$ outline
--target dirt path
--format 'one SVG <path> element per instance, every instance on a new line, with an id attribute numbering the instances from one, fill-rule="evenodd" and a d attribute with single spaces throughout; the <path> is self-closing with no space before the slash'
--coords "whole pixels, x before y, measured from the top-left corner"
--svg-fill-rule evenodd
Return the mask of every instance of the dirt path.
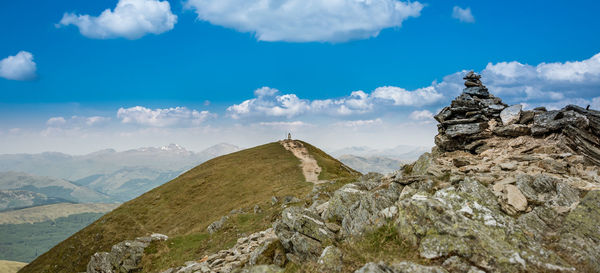
<path id="1" fill-rule="evenodd" d="M 301 162 L 301 165 L 303 173 L 307 182 L 315 183 L 316 184 L 320 183 L 318 178 L 321 171 L 321 167 L 317 163 L 317 162 L 308 152 L 308 151 L 301 142 L 296 141 L 292 140 L 283 140 L 285 141 L 280 141 L 281 145 L 287 150 L 292 152 Z"/>

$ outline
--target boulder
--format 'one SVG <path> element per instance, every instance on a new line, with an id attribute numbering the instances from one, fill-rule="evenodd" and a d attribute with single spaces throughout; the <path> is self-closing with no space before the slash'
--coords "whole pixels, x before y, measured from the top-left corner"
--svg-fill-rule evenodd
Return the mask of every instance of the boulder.
<path id="1" fill-rule="evenodd" d="M 281 242 L 277 239 L 273 238 L 266 241 L 259 247 L 252 252 L 250 256 L 249 264 L 251 265 L 270 264 L 274 264 L 282 267 L 286 264 L 285 250 Z"/>
<path id="2" fill-rule="evenodd" d="M 219 230 L 223 227 L 225 223 L 229 218 L 228 216 L 224 216 L 219 219 L 219 220 L 212 223 L 207 227 L 207 231 L 211 234 Z"/>
<path id="3" fill-rule="evenodd" d="M 500 113 L 500 117 L 504 126 L 509 125 L 516 123 L 520 120 L 521 117 L 522 105 L 518 104 L 506 108 Z"/>
<path id="4" fill-rule="evenodd" d="M 282 273 L 286 270 L 275 265 L 255 265 L 257 266 L 252 266 L 234 271 L 234 273 Z"/>
<path id="5" fill-rule="evenodd" d="M 168 236 L 156 233 L 155 233 L 148 237 L 140 237 L 133 240 L 129 240 L 121 242 L 113 246 L 110 252 L 101 252 L 93 254 L 89 263 L 88 262 L 86 273 L 123 273 L 136 272 L 141 269 L 140 264 L 145 248 L 153 241 L 167 240 Z"/>

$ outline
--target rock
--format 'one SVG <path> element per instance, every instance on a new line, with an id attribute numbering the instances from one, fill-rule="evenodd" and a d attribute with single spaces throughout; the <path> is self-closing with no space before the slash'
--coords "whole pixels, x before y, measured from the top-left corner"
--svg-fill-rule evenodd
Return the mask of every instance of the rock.
<path id="1" fill-rule="evenodd" d="M 114 260 L 113 256 L 107 252 L 100 252 L 93 254 L 87 266 L 87 273 L 112 273 L 116 271 L 113 266 Z"/>
<path id="2" fill-rule="evenodd" d="M 534 119 L 535 113 L 535 111 L 522 111 L 521 114 L 521 118 L 520 118 L 518 123 L 521 124 L 527 124 L 531 123 Z"/>
<path id="3" fill-rule="evenodd" d="M 235 271 L 235 273 L 283 273 L 285 270 L 275 265 L 255 265 L 257 266 L 253 266 Z"/>
<path id="4" fill-rule="evenodd" d="M 366 264 L 362 267 L 354 272 L 355 273 L 396 273 L 396 271 L 382 262 L 378 263 L 374 263 L 372 262 Z"/>
<path id="5" fill-rule="evenodd" d="M 262 210 L 259 205 L 255 205 L 253 209 L 254 213 L 255 214 L 262 213 Z"/>
<path id="6" fill-rule="evenodd" d="M 207 227 L 207 231 L 211 234 L 221 229 L 224 225 L 224 223 L 230 218 L 227 216 L 223 216 L 221 219 L 212 223 Z"/>
<path id="7" fill-rule="evenodd" d="M 382 210 L 379 212 L 381 216 L 382 216 L 386 219 L 391 219 L 395 217 L 397 215 L 398 209 L 396 206 L 393 206 L 386 208 Z"/>
<path id="8" fill-rule="evenodd" d="M 274 205 L 278 203 L 279 201 L 277 197 L 273 196 L 271 198 L 271 204 Z"/>
<path id="9" fill-rule="evenodd" d="M 484 271 L 480 270 L 476 267 L 470 265 L 457 256 L 452 256 L 444 261 L 442 265 L 449 273 L 485 273 Z"/>
<path id="10" fill-rule="evenodd" d="M 300 233 L 321 242 L 327 242 L 332 240 L 335 236 L 325 225 L 324 220 L 318 215 L 299 207 L 291 207 L 283 210 L 282 215 L 282 223 L 288 227 L 289 229 Z"/>
<path id="11" fill-rule="evenodd" d="M 111 252 L 103 252 L 95 253 L 91 258 L 87 266 L 87 273 L 122 273 L 135 272 L 140 269 L 140 263 L 146 247 L 153 241 L 167 240 L 169 238 L 165 235 L 155 233 L 148 237 L 140 237 L 133 240 L 129 240 L 118 243 L 111 248 Z"/>
<path id="12" fill-rule="evenodd" d="M 504 126 L 510 125 L 516 123 L 520 120 L 521 116 L 522 105 L 518 104 L 506 108 L 500 113 L 500 117 Z"/>
<path id="13" fill-rule="evenodd" d="M 300 199 L 294 196 L 287 196 L 283 197 L 283 199 L 282 203 L 285 205 L 292 203 L 296 203 L 301 201 Z"/>
<path id="14" fill-rule="evenodd" d="M 444 268 L 437 266 L 425 266 L 418 264 L 410 262 L 399 262 L 401 263 L 396 263 L 391 266 L 395 271 L 395 272 L 402 273 L 448 273 Z"/>
<path id="15" fill-rule="evenodd" d="M 505 185 L 504 189 L 507 202 L 510 205 L 518 211 L 525 211 L 527 208 L 527 200 L 526 198 L 516 186 L 512 185 L 508 184 L 510 185 Z"/>
<path id="16" fill-rule="evenodd" d="M 437 266 L 425 266 L 418 264 L 404 261 L 404 262 L 395 263 L 389 266 L 382 262 L 378 263 L 368 263 L 361 268 L 354 272 L 356 273 L 449 273 L 444 268 Z"/>
<path id="17" fill-rule="evenodd" d="M 486 129 L 488 124 L 486 123 L 472 123 L 470 124 L 463 124 L 449 125 L 447 129 L 446 130 L 446 135 L 451 138 L 453 138 L 467 136 L 479 133 Z"/>
<path id="18" fill-rule="evenodd" d="M 467 94 L 484 98 L 488 98 L 489 97 L 489 93 L 486 87 L 468 87 L 462 91 Z"/>
<path id="19" fill-rule="evenodd" d="M 452 163 L 455 167 L 459 168 L 464 166 L 468 166 L 470 163 L 469 161 L 464 159 L 465 158 L 454 158 L 452 159 Z"/>
<path id="20" fill-rule="evenodd" d="M 505 126 L 499 127 L 498 127 L 493 130 L 494 134 L 501 136 L 508 137 L 515 137 L 529 135 L 531 134 L 531 129 L 529 126 L 521 124 L 513 124 Z"/>
<path id="21" fill-rule="evenodd" d="M 600 243 L 600 224 L 600 195 L 600 191 L 591 191 L 586 195 L 578 206 L 566 217 L 559 237 L 559 241 L 556 245 L 561 256 L 566 260 L 571 262 L 572 264 L 577 265 L 589 272 L 600 272 Z"/>
<path id="22" fill-rule="evenodd" d="M 342 254 L 341 250 L 336 247 L 332 246 L 327 246 L 323 251 L 317 262 L 320 272 L 341 272 L 343 267 Z"/>
<path id="23" fill-rule="evenodd" d="M 328 229 L 335 233 L 339 232 L 341 229 L 341 227 L 340 226 L 336 224 L 331 222 L 328 222 L 325 224 Z"/>
<path id="24" fill-rule="evenodd" d="M 500 164 L 500 168 L 503 170 L 508 171 L 512 171 L 517 169 L 517 162 L 513 161 L 509 161 L 511 162 L 505 162 Z"/>
<path id="25" fill-rule="evenodd" d="M 259 247 L 251 253 L 249 263 L 251 265 L 270 264 L 274 264 L 283 267 L 286 262 L 285 251 L 281 242 L 277 239 L 270 239 L 265 242 Z"/>

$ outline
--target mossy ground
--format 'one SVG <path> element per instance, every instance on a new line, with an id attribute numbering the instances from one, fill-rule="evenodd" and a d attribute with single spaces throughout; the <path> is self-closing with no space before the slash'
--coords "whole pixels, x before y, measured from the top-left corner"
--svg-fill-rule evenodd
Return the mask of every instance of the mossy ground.
<path id="1" fill-rule="evenodd" d="M 148 250 L 150 255 L 159 254 L 175 259 L 171 261 L 160 258 L 155 262 L 146 260 L 143 264 L 153 271 L 172 265 L 181 265 L 184 261 L 199 259 L 207 253 L 232 246 L 238 238 L 238 233 L 251 233 L 267 228 L 272 221 L 271 216 L 280 214 L 280 209 L 266 209 L 263 215 L 238 215 L 231 218 L 235 224 L 215 234 L 209 236 L 205 232 L 208 225 L 234 209 L 251 208 L 256 204 L 267 204 L 272 196 L 282 196 L 291 195 L 302 198 L 312 191 L 313 184 L 305 181 L 300 165 L 300 161 L 291 153 L 275 142 L 220 157 L 206 162 L 173 180 L 126 203 L 56 246 L 21 270 L 22 273 L 63 272 L 67 273 L 84 271 L 91 255 L 99 251 L 109 251 L 112 245 L 124 240 L 146 235 L 156 232 L 166 234 L 172 238 L 164 244 L 154 246 Z M 322 168 L 320 179 L 347 181 L 351 181 L 360 175 L 308 143 L 304 143 Z"/>

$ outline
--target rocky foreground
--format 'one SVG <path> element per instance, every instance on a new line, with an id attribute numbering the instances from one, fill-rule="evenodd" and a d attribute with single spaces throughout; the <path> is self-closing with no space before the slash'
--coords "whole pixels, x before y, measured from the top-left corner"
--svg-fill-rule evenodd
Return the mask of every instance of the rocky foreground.
<path id="1" fill-rule="evenodd" d="M 386 176 L 371 174 L 364 176 L 360 181 L 342 186 L 332 194 L 324 193 L 325 184 L 316 185 L 306 202 L 299 206 L 283 205 L 284 209 L 272 228 L 239 239 L 237 244 L 231 248 L 168 270 L 163 273 L 204 272 L 283 272 L 292 268 L 298 271 L 317 272 L 451 272 L 600 272 L 600 112 L 573 106 L 557 111 L 548 111 L 542 108 L 524 111 L 520 105 L 509 106 L 489 93 L 476 74 L 470 73 L 465 77 L 467 89 L 449 106 L 443 109 L 436 117 L 440 125 L 435 148 L 414 163 Z M 361 264 L 356 266 L 356 245 L 367 240 L 375 240 L 382 230 L 389 231 L 383 239 L 396 241 L 395 253 L 387 252 L 377 256 L 359 252 Z M 102 260 L 94 257 L 87 272 L 133 272 L 116 262 L 109 265 L 110 270 L 103 270 Z M 274 198 L 273 205 L 280 206 Z"/>

